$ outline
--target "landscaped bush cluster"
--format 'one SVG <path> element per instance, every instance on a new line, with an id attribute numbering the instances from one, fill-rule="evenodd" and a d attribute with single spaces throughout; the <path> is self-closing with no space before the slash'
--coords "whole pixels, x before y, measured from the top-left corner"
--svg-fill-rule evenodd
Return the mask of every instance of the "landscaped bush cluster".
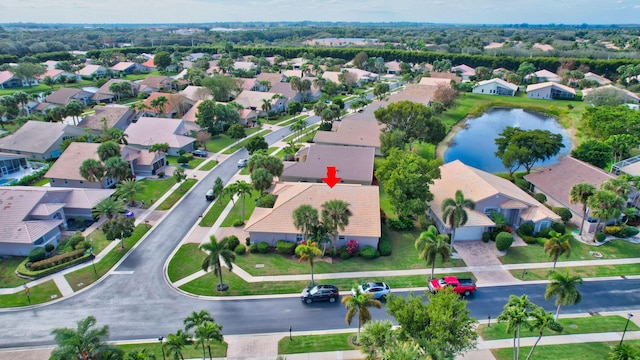
<path id="1" fill-rule="evenodd" d="M 378 249 L 379 251 L 381 256 L 387 256 L 391 255 L 392 249 L 391 244 L 388 233 L 384 227 L 383 230 Z"/>
<path id="2" fill-rule="evenodd" d="M 530 183 L 526 180 L 525 179 L 516 177 L 514 180 L 514 182 L 517 186 L 523 190 L 528 191 L 530 187 Z"/>
<path id="3" fill-rule="evenodd" d="M 29 267 L 30 270 L 35 271 L 43 270 L 57 265 L 63 264 L 70 261 L 80 257 L 84 254 L 85 249 L 80 249 L 70 252 L 59 255 L 57 255 L 47 259 L 31 263 Z"/>
<path id="4" fill-rule="evenodd" d="M 228 248 L 231 249 L 235 249 L 240 243 L 239 238 L 238 240 L 237 236 L 232 235 L 228 237 Z"/>
<path id="5" fill-rule="evenodd" d="M 298 245 L 294 242 L 288 242 L 284 240 L 280 240 L 276 242 L 276 251 L 281 254 L 286 255 L 292 255 L 295 253 L 295 249 Z"/>
<path id="6" fill-rule="evenodd" d="M 233 223 L 233 226 L 236 227 L 244 225 L 244 221 L 240 219 L 236 219 Z"/>
<path id="7" fill-rule="evenodd" d="M 543 204 L 547 202 L 547 198 L 545 194 L 541 193 L 536 193 L 535 195 L 534 193 L 534 198 L 539 202 Z"/>
<path id="8" fill-rule="evenodd" d="M 379 257 L 380 255 L 379 251 L 377 250 L 373 247 L 369 245 L 365 245 L 360 251 L 360 256 L 366 259 L 373 259 Z"/>
<path id="9" fill-rule="evenodd" d="M 533 235 L 534 229 L 534 224 L 531 222 L 528 222 L 521 224 L 518 230 L 518 234 L 521 236 L 529 236 Z"/>
<path id="10" fill-rule="evenodd" d="M 76 249 L 78 245 L 79 244 L 84 241 L 85 241 L 85 237 L 83 236 L 81 232 L 76 232 L 75 234 L 70 237 L 67 241 L 67 245 L 72 249 Z"/>
<path id="11" fill-rule="evenodd" d="M 255 205 L 256 207 L 267 208 L 273 208 L 274 205 L 277 197 L 272 194 L 265 194 L 265 195 L 261 197 L 256 200 Z"/>
<path id="12" fill-rule="evenodd" d="M 561 217 L 562 222 L 565 224 L 572 218 L 572 214 L 570 210 L 568 208 L 562 207 L 555 207 L 551 209 L 553 210 L 552 211 Z"/>
<path id="13" fill-rule="evenodd" d="M 355 256 L 357 255 L 360 248 L 358 241 L 351 239 L 353 240 L 348 240 L 346 243 L 346 249 L 350 256 Z"/>
<path id="14" fill-rule="evenodd" d="M 512 245 L 513 241 L 513 237 L 510 233 L 506 232 L 501 232 L 497 235 L 496 240 L 496 246 L 499 251 L 505 251 Z"/>
<path id="15" fill-rule="evenodd" d="M 396 219 L 394 218 L 388 219 L 388 223 L 390 228 L 395 231 L 409 231 L 413 229 L 414 225 L 413 221 L 412 219 L 407 217 L 408 218 L 402 218 Z"/>
<path id="16" fill-rule="evenodd" d="M 239 255 L 244 255 L 246 253 L 246 249 L 245 245 L 239 244 L 234 248 L 234 252 Z"/>
<path id="17" fill-rule="evenodd" d="M 603 242 L 606 238 L 606 234 L 602 232 L 598 232 L 595 238 L 597 242 Z"/>
<path id="18" fill-rule="evenodd" d="M 344 245 L 339 248 L 339 255 L 341 259 L 345 260 L 351 258 L 351 256 L 347 250 L 347 249 L 346 245 Z"/>
<path id="19" fill-rule="evenodd" d="M 258 252 L 264 254 L 269 252 L 270 248 L 268 243 L 264 242 L 261 242 L 257 244 L 257 248 Z"/>
<path id="20" fill-rule="evenodd" d="M 39 247 L 34 249 L 29 253 L 28 258 L 30 262 L 38 262 L 44 260 L 46 257 L 46 252 L 44 248 Z"/>
<path id="21" fill-rule="evenodd" d="M 549 234 L 553 229 L 549 227 L 545 227 L 547 228 L 541 228 L 539 232 L 535 235 L 538 237 L 549 238 Z"/>
<path id="22" fill-rule="evenodd" d="M 44 248 L 47 253 L 48 253 L 54 250 L 55 248 L 55 246 L 53 244 L 49 243 L 47 243 Z"/>
<path id="23" fill-rule="evenodd" d="M 637 227 L 622 225 L 624 226 L 605 226 L 604 231 L 605 235 L 606 234 L 612 235 L 619 238 L 623 238 L 632 237 L 638 234 L 640 231 Z"/>
<path id="24" fill-rule="evenodd" d="M 537 240 L 536 237 L 533 236 L 521 235 L 521 237 L 526 244 L 537 244 Z"/>
<path id="25" fill-rule="evenodd" d="M 418 222 L 421 229 L 426 231 L 430 225 L 435 225 L 436 224 L 432 220 L 425 215 L 420 215 L 418 218 Z"/>
<path id="26" fill-rule="evenodd" d="M 544 246 L 546 242 L 549 239 L 542 237 L 538 237 L 537 236 L 536 241 L 540 246 Z"/>
<path id="27" fill-rule="evenodd" d="M 551 226 L 552 230 L 560 234 L 565 234 L 566 230 L 565 226 L 563 223 L 559 222 L 553 222 Z"/>
<path id="28" fill-rule="evenodd" d="M 258 245 L 254 243 L 252 244 L 250 244 L 248 248 L 250 253 L 257 253 L 258 251 Z"/>
<path id="29" fill-rule="evenodd" d="M 17 181 L 11 183 L 10 185 L 13 186 L 32 185 L 32 184 L 37 182 L 42 179 L 48 170 L 48 167 L 43 167 L 43 168 L 31 174 L 25 176 L 21 178 Z"/>

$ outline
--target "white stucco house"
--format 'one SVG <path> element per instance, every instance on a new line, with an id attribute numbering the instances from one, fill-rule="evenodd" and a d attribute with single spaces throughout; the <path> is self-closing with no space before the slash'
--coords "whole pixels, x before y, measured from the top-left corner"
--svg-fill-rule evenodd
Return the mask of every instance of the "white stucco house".
<path id="1" fill-rule="evenodd" d="M 518 86 L 514 84 L 508 82 L 499 78 L 493 78 L 493 79 L 481 81 L 476 84 L 473 89 L 473 93 L 480 94 L 497 95 L 510 96 L 514 96 L 518 90 Z"/>

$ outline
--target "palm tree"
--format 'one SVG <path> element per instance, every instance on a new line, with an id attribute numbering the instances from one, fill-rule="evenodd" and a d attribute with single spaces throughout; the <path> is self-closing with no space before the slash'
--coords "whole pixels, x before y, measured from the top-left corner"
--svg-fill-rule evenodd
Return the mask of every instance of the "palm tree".
<path id="1" fill-rule="evenodd" d="M 620 177 L 609 179 L 602 183 L 600 189 L 605 190 L 612 191 L 624 199 L 627 199 L 629 194 L 633 190 L 628 177 L 624 177 Z"/>
<path id="2" fill-rule="evenodd" d="M 497 318 L 498 321 L 506 321 L 508 325 L 506 329 L 507 333 L 513 333 L 513 348 L 514 360 L 519 360 L 520 342 L 520 335 L 521 327 L 523 326 L 528 329 L 531 329 L 531 324 L 527 321 L 529 317 L 529 312 L 535 305 L 529 301 L 527 295 L 522 295 L 521 298 L 511 294 L 508 301 L 504 306 L 503 311 Z"/>
<path id="3" fill-rule="evenodd" d="M 588 200 L 591 215 L 599 219 L 598 220 L 594 233 L 593 240 L 595 243 L 596 236 L 599 230 L 600 225 L 604 219 L 604 221 L 615 219 L 621 216 L 625 204 L 625 200 L 614 192 L 606 190 L 598 190 Z"/>
<path id="4" fill-rule="evenodd" d="M 156 356 L 152 353 L 147 351 L 147 349 L 144 349 L 140 350 L 133 350 L 129 352 L 125 355 L 124 360 L 156 360 Z"/>
<path id="5" fill-rule="evenodd" d="M 634 346 L 630 345 L 627 343 L 619 343 L 610 351 L 609 355 L 608 360 L 635 360 L 640 359 L 640 351 Z"/>
<path id="6" fill-rule="evenodd" d="M 177 330 L 175 334 L 170 334 L 167 336 L 167 340 L 164 345 L 166 349 L 168 355 L 173 355 L 174 360 L 184 359 L 182 352 L 185 347 L 193 343 L 188 333 L 181 330 Z"/>
<path id="7" fill-rule="evenodd" d="M 116 215 L 125 211 L 125 206 L 123 202 L 113 197 L 107 197 L 96 205 L 91 211 L 92 216 L 97 219 L 105 215 L 108 219 L 112 219 Z"/>
<path id="8" fill-rule="evenodd" d="M 262 103 L 261 108 L 265 113 L 265 120 L 266 118 L 267 120 L 269 111 L 271 111 L 272 107 L 272 104 L 270 99 L 262 99 Z"/>
<path id="9" fill-rule="evenodd" d="M 373 306 L 380 309 L 382 305 L 380 301 L 373 298 L 373 294 L 364 294 L 360 292 L 359 288 L 354 288 L 355 294 L 345 296 L 340 302 L 345 305 L 347 311 L 345 319 L 346 323 L 350 326 L 353 319 L 358 314 L 358 329 L 356 339 L 356 344 L 359 340 L 360 330 L 363 325 L 372 319 L 371 313 L 368 308 Z"/>
<path id="10" fill-rule="evenodd" d="M 437 257 L 440 256 L 443 262 L 447 261 L 451 255 L 449 247 L 447 243 L 448 236 L 443 234 L 438 234 L 436 227 L 430 224 L 426 231 L 422 232 L 414 244 L 419 253 L 419 258 L 426 261 L 427 265 L 431 265 L 431 278 L 434 278 L 435 264 Z"/>
<path id="11" fill-rule="evenodd" d="M 549 276 L 550 283 L 547 286 L 544 296 L 545 300 L 551 299 L 552 297 L 556 297 L 555 305 L 557 306 L 555 317 L 556 321 L 559 315 L 560 309 L 562 305 L 573 305 L 579 303 L 581 300 L 582 296 L 577 287 L 584 282 L 580 276 L 569 275 L 568 269 L 565 275 L 554 271 Z"/>
<path id="12" fill-rule="evenodd" d="M 338 251 L 337 243 L 338 239 L 338 230 L 343 231 L 349 224 L 349 218 L 353 215 L 349 209 L 350 204 L 342 200 L 333 199 L 335 200 L 330 200 L 322 204 L 322 220 L 327 230 L 333 237 L 334 256 Z"/>
<path id="13" fill-rule="evenodd" d="M 83 161 L 79 169 L 80 175 L 88 181 L 93 182 L 100 182 L 104 178 L 106 170 L 101 162 L 97 160 L 93 159 L 88 159 Z"/>
<path id="14" fill-rule="evenodd" d="M 116 183 L 129 176 L 131 172 L 130 164 L 125 160 L 120 157 L 111 157 L 105 161 L 104 165 L 106 170 L 105 175 L 113 179 Z"/>
<path id="15" fill-rule="evenodd" d="M 383 321 L 371 321 L 364 325 L 359 340 L 361 348 L 361 352 L 365 355 L 367 360 L 374 360 L 379 358 L 385 352 L 387 348 L 397 341 L 393 328 L 392 329 L 393 324 L 388 319 Z"/>
<path id="16" fill-rule="evenodd" d="M 210 355 L 210 360 L 212 360 L 211 345 L 212 340 L 219 342 L 223 341 L 222 329 L 222 325 L 215 323 L 215 321 L 208 321 L 196 327 L 194 331 L 196 343 L 201 343 L 203 346 L 203 359 L 205 358 L 204 349 L 205 344 Z"/>
<path id="17" fill-rule="evenodd" d="M 225 291 L 228 289 L 228 285 L 223 283 L 222 276 L 222 267 L 220 259 L 224 262 L 230 272 L 232 269 L 232 264 L 235 259 L 235 254 L 233 253 L 233 249 L 229 249 L 229 238 L 223 238 L 219 243 L 213 234 L 210 238 L 210 242 L 201 245 L 200 249 L 208 252 L 208 255 L 204 259 L 202 263 L 202 269 L 206 272 L 212 269 L 219 277 L 220 282 L 217 286 L 217 291 Z"/>
<path id="18" fill-rule="evenodd" d="M 116 96 L 119 102 L 121 98 L 121 92 L 123 91 L 122 84 L 122 83 L 118 81 L 115 81 L 111 83 L 108 89 L 111 92 L 116 95 Z"/>
<path id="19" fill-rule="evenodd" d="M 101 161 L 105 161 L 110 158 L 115 157 L 121 157 L 121 149 L 119 145 L 114 141 L 106 141 L 98 146 L 97 151 L 99 157 Z"/>
<path id="20" fill-rule="evenodd" d="M 135 205 L 135 197 L 145 189 L 146 185 L 142 182 L 135 179 L 125 179 L 116 185 L 116 197 L 127 199 L 131 205 Z"/>
<path id="21" fill-rule="evenodd" d="M 42 81 L 42 83 L 51 88 L 51 92 L 52 91 L 54 90 L 54 86 L 57 82 L 57 81 L 49 76 L 45 76 Z"/>
<path id="22" fill-rule="evenodd" d="M 326 248 L 327 244 L 331 244 L 331 237 L 323 223 L 319 221 L 317 224 L 309 228 L 308 236 L 307 240 L 315 243 L 322 247 L 322 256 L 324 256 L 326 252 Z"/>
<path id="23" fill-rule="evenodd" d="M 307 240 L 310 228 L 318 224 L 319 220 L 318 210 L 307 204 L 303 204 L 294 210 L 293 215 L 294 226 L 303 232 L 303 240 Z"/>
<path id="24" fill-rule="evenodd" d="M 158 96 L 158 97 L 152 100 L 151 100 L 150 104 L 153 109 L 160 115 L 164 114 L 165 110 L 165 105 L 168 101 L 168 99 L 164 96 Z"/>
<path id="25" fill-rule="evenodd" d="M 558 259 L 561 255 L 566 254 L 566 258 L 570 257 L 571 251 L 571 246 L 570 239 L 574 237 L 570 234 L 561 234 L 554 231 L 550 231 L 549 234 L 551 237 L 545 241 L 544 248 L 545 253 L 548 252 L 550 257 L 553 257 L 554 264 L 552 269 L 555 271 Z"/>
<path id="26" fill-rule="evenodd" d="M 309 264 L 311 272 L 311 286 L 315 286 L 314 277 L 314 262 L 315 258 L 322 255 L 322 251 L 317 247 L 317 243 L 308 241 L 297 246 L 295 250 L 296 254 L 300 257 L 300 262 L 307 260 Z"/>
<path id="27" fill-rule="evenodd" d="M 29 101 L 29 96 L 30 95 L 25 92 L 21 91 L 13 92 L 13 96 L 18 103 L 19 105 L 20 103 L 21 110 L 24 115 L 28 115 L 28 109 L 27 105 Z"/>
<path id="28" fill-rule="evenodd" d="M 450 252 L 453 253 L 453 248 L 456 229 L 465 225 L 468 219 L 468 215 L 466 209 L 473 210 L 475 209 L 475 202 L 469 199 L 465 199 L 461 190 L 457 190 L 454 198 L 448 198 L 443 201 L 441 207 L 443 218 L 448 222 L 452 232 L 450 242 Z"/>
<path id="29" fill-rule="evenodd" d="M 66 115 L 71 116 L 72 116 L 74 123 L 74 125 L 77 125 L 78 121 L 78 117 L 82 114 L 83 110 L 83 104 L 76 100 L 72 100 L 64 106 Z"/>
<path id="30" fill-rule="evenodd" d="M 383 352 L 381 359 L 384 360 L 413 360 L 417 359 L 432 360 L 433 358 L 429 356 L 426 356 L 424 349 L 418 344 L 411 340 L 403 341 L 392 343 L 390 347 Z"/>
<path id="31" fill-rule="evenodd" d="M 245 218 L 245 204 L 247 196 L 251 198 L 252 192 L 252 186 L 248 183 L 242 180 L 234 183 L 235 194 L 242 200 L 241 213 L 241 219 L 244 224 Z"/>
<path id="32" fill-rule="evenodd" d="M 51 359 L 60 360 L 74 359 L 89 360 L 108 352 L 113 352 L 115 348 L 104 343 L 109 336 L 109 330 L 108 326 L 96 327 L 96 320 L 94 316 L 89 316 L 79 321 L 78 320 L 76 329 L 64 328 L 57 328 L 51 331 L 58 346 L 53 350 Z"/>
<path id="33" fill-rule="evenodd" d="M 586 183 L 579 183 L 572 186 L 570 193 L 570 201 L 572 204 L 577 203 L 582 203 L 582 208 L 583 214 L 579 235 L 581 236 L 583 231 L 584 221 L 586 220 L 588 207 L 587 204 L 589 198 L 595 193 L 596 189 L 592 184 Z"/>
<path id="34" fill-rule="evenodd" d="M 539 331 L 538 337 L 536 341 L 527 356 L 526 360 L 530 360 L 533 353 L 540 340 L 543 335 L 544 330 L 548 329 L 555 332 L 561 332 L 563 328 L 561 324 L 556 321 L 552 313 L 548 312 L 541 307 L 535 307 L 534 310 L 529 313 L 530 317 L 533 318 L 532 322 L 530 323 L 532 328 Z"/>
<path id="35" fill-rule="evenodd" d="M 195 328 L 197 329 L 207 323 L 213 322 L 214 320 L 210 313 L 206 310 L 202 310 L 199 312 L 193 311 L 187 318 L 183 319 L 183 322 L 185 327 L 185 331 L 188 332 L 190 329 Z M 203 359 L 206 357 L 205 352 L 205 345 L 204 338 L 197 342 L 202 344 Z"/>

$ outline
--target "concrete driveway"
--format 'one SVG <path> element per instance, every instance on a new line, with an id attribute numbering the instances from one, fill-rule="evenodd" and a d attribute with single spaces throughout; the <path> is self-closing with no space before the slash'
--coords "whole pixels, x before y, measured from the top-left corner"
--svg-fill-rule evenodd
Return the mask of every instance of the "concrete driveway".
<path id="1" fill-rule="evenodd" d="M 459 241 L 454 244 L 456 250 L 467 266 L 473 268 L 473 273 L 477 280 L 477 285 L 496 285 L 522 282 L 512 276 L 508 270 L 489 270 L 488 267 L 501 266 L 502 264 L 498 258 L 502 254 L 496 249 L 495 242 L 490 241 L 486 243 L 479 241 Z"/>

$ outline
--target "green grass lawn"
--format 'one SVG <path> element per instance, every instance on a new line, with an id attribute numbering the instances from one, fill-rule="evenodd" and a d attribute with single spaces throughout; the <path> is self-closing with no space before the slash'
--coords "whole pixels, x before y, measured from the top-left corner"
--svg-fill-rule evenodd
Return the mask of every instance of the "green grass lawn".
<path id="1" fill-rule="evenodd" d="M 230 197 L 226 196 L 218 197 L 213 205 L 207 212 L 200 222 L 198 226 L 207 227 L 211 227 L 216 221 L 224 209 L 230 201 Z"/>
<path id="2" fill-rule="evenodd" d="M 555 268 L 558 272 L 564 273 L 568 270 L 571 275 L 577 275 L 585 278 L 632 275 L 640 275 L 640 264 L 621 264 L 617 265 L 604 265 L 581 267 L 568 267 L 564 268 L 560 267 Z M 523 279 L 522 275 L 522 270 L 510 270 L 514 277 L 527 281 L 536 280 L 547 280 L 549 274 L 552 270 L 552 268 L 548 268 L 544 269 L 528 269 Z"/>
<path id="3" fill-rule="evenodd" d="M 560 359 L 565 360 L 605 359 L 609 358 L 609 351 L 618 343 L 597 342 L 599 343 L 585 343 L 539 346 L 536 348 L 532 358 L 538 360 L 556 360 Z M 504 348 L 502 349 L 492 349 L 491 351 L 497 360 L 509 360 L 513 359 L 513 348 Z M 531 347 L 521 347 L 520 353 L 523 358 L 529 353 Z M 640 340 L 625 340 L 625 343 L 631 344 L 637 347 L 640 346 Z"/>
<path id="4" fill-rule="evenodd" d="M 598 247 L 588 245 L 571 238 L 571 254 L 569 258 L 561 256 L 557 262 L 567 261 L 584 260 L 597 260 L 593 256 L 589 255 L 589 251 L 596 251 L 601 253 L 604 259 L 629 258 L 636 257 L 640 254 L 640 245 L 631 243 L 623 240 L 615 240 Z M 519 247 L 513 247 L 508 250 L 507 255 L 500 258 L 503 264 L 529 263 L 534 262 L 550 262 L 553 260 L 544 251 L 542 246 L 535 244 Z"/>
<path id="5" fill-rule="evenodd" d="M 296 141 L 298 142 L 302 142 L 306 140 L 310 135 L 312 140 L 319 125 L 320 124 L 315 124 L 306 128 L 303 132 L 301 137 Z M 296 132 L 280 140 L 286 143 L 298 137 L 300 134 Z"/>
<path id="6" fill-rule="evenodd" d="M 185 195 L 191 187 L 192 187 L 197 183 L 197 179 L 186 179 L 179 187 L 160 204 L 157 208 L 159 210 L 167 210 L 171 208 L 176 203 L 181 199 L 181 197 Z"/>
<path id="7" fill-rule="evenodd" d="M 11 288 L 15 287 L 20 286 L 27 280 L 21 278 L 15 275 L 15 271 L 19 264 L 25 260 L 25 257 L 8 257 L 0 260 L 0 288 Z"/>
<path id="8" fill-rule="evenodd" d="M 288 126 L 297 121 L 301 119 L 305 119 L 310 116 L 306 115 L 303 115 L 301 116 L 296 116 L 295 119 L 293 117 L 289 116 L 286 117 L 290 118 L 285 121 L 279 122 L 278 121 L 277 125 L 285 127 L 286 126 Z"/>
<path id="9" fill-rule="evenodd" d="M 52 279 L 36 286 L 30 287 L 30 297 L 31 305 L 44 303 L 63 296 L 62 295 Z M 23 290 L 17 293 L 8 295 L 0 295 L 0 308 L 17 307 L 21 307 L 30 305 L 29 300 Z"/>
<path id="10" fill-rule="evenodd" d="M 181 246 L 169 263 L 167 271 L 170 282 L 174 282 L 201 270 L 201 265 L 203 260 L 207 255 L 199 249 L 199 244 L 192 243 L 188 243 Z"/>
<path id="11" fill-rule="evenodd" d="M 349 337 L 354 336 L 354 333 L 341 333 L 339 334 L 313 335 L 301 336 L 293 336 L 291 341 L 288 336 L 282 339 L 278 342 L 278 354 L 292 354 L 316 352 L 321 352 L 343 350 L 351 350 L 358 349 L 349 343 Z"/>
<path id="12" fill-rule="evenodd" d="M 156 359 L 162 359 L 163 355 L 161 346 L 159 342 L 153 343 L 145 343 L 135 344 L 115 345 L 119 348 L 124 351 L 125 355 L 132 351 L 139 351 L 145 349 L 148 354 L 153 354 Z M 222 358 L 226 356 L 227 350 L 227 343 L 221 343 L 211 342 L 211 353 L 213 358 Z M 201 345 L 197 345 L 186 346 L 182 351 L 184 358 L 199 358 L 202 354 L 202 349 Z M 205 345 L 205 352 L 208 360 L 209 356 L 208 351 Z"/>
<path id="13" fill-rule="evenodd" d="M 247 142 L 250 141 L 250 138 L 245 138 L 245 140 L 239 141 L 241 142 L 235 144 L 225 151 L 222 153 L 227 154 L 231 154 L 243 147 L 244 147 Z M 261 130 L 256 136 L 264 136 L 271 132 L 271 130 Z M 251 133 L 256 132 L 254 131 L 260 130 L 257 128 L 253 128 L 249 131 L 247 131 L 247 136 Z"/>
<path id="14" fill-rule="evenodd" d="M 237 139 L 233 139 L 225 134 L 218 134 L 220 135 L 212 136 L 206 145 L 206 149 L 210 152 L 216 153 L 238 141 Z M 249 128 L 245 129 L 246 137 L 261 130 L 260 128 L 256 127 L 254 128 Z"/>
<path id="15" fill-rule="evenodd" d="M 147 207 L 152 204 L 160 198 L 175 184 L 175 180 L 171 177 L 167 177 L 162 179 L 144 179 L 139 181 L 144 182 L 145 188 L 136 198 L 137 201 L 144 201 Z"/>
<path id="16" fill-rule="evenodd" d="M 218 162 L 214 160 L 210 160 L 202 166 L 199 170 L 206 171 L 212 170 L 218 163 Z"/>
<path id="17" fill-rule="evenodd" d="M 74 291 L 76 291 L 94 282 L 102 276 L 109 270 L 135 245 L 150 228 L 150 226 L 141 224 L 136 227 L 131 237 L 124 239 L 125 248 L 123 249 L 119 246 L 117 246 L 100 261 L 95 263 L 95 269 L 98 274 L 94 273 L 94 269 L 93 266 L 89 266 L 65 275 L 65 277 Z"/>
<path id="18" fill-rule="evenodd" d="M 560 333 L 551 332 L 550 330 L 545 330 L 543 336 L 582 334 L 608 332 L 618 332 L 622 330 L 626 324 L 627 318 L 620 316 L 593 316 L 591 317 L 586 317 L 559 319 L 563 327 L 563 331 Z M 490 328 L 483 324 L 478 327 L 478 332 L 484 340 L 491 340 L 513 338 L 512 334 L 506 332 L 507 324 L 503 322 L 492 324 Z M 538 330 L 530 331 L 526 329 L 521 329 L 521 337 L 538 337 Z M 634 331 L 639 330 L 640 328 L 630 321 L 628 331 Z"/>
<path id="19" fill-rule="evenodd" d="M 276 151 L 280 149 L 280 147 L 270 147 L 267 149 L 267 153 L 270 155 L 271 155 Z"/>
<path id="20" fill-rule="evenodd" d="M 252 190 L 251 197 L 247 196 L 243 201 L 243 198 L 238 198 L 238 199 L 226 218 L 222 223 L 220 227 L 231 227 L 236 221 L 240 219 L 242 213 L 242 209 L 244 205 L 244 218 L 243 222 L 249 219 L 255 208 L 255 201 L 259 196 L 259 192 L 255 190 Z"/>
<path id="21" fill-rule="evenodd" d="M 49 180 L 50 179 L 44 178 L 32 184 L 32 186 L 44 186 L 48 184 L 49 184 Z"/>
<path id="22" fill-rule="evenodd" d="M 196 167 L 206 159 L 204 159 L 199 157 L 195 157 L 190 160 L 188 164 L 189 166 L 185 168 L 191 169 L 193 169 Z M 166 156 L 168 164 L 175 166 L 182 166 L 177 161 L 179 157 L 177 156 Z"/>
<path id="23" fill-rule="evenodd" d="M 389 199 L 384 191 L 382 183 L 378 183 L 379 190 L 380 206 L 381 210 L 384 211 L 385 214 L 387 218 L 395 218 L 396 216 L 395 210 L 393 206 L 391 204 Z"/>

